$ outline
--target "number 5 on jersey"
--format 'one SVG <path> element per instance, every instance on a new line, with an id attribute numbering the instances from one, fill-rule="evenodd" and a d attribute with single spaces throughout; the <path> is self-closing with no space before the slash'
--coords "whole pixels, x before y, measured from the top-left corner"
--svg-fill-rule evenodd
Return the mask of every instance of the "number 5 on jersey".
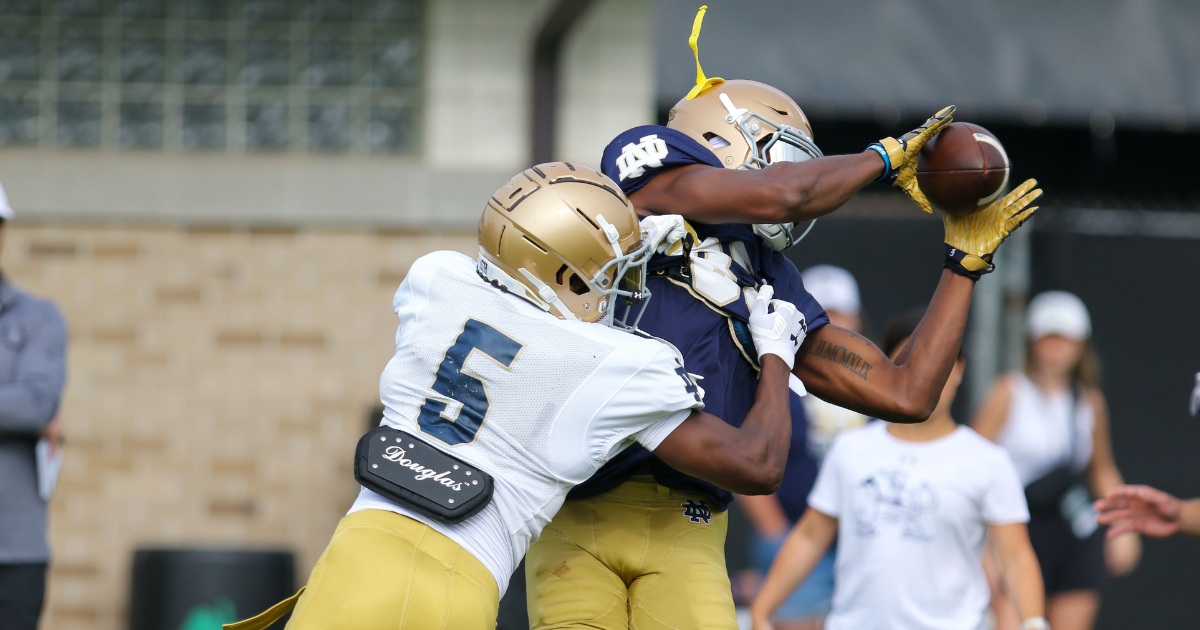
<path id="1" fill-rule="evenodd" d="M 474 375 L 462 369 L 473 351 L 479 351 L 506 369 L 510 368 L 523 345 L 489 325 L 474 319 L 468 319 L 456 341 L 447 351 L 438 368 L 435 380 L 431 387 L 433 391 L 462 405 L 456 419 L 444 415 L 448 405 L 445 400 L 426 398 L 419 412 L 418 423 L 422 431 L 450 445 L 472 442 L 487 416 L 489 405 L 485 384 Z"/>

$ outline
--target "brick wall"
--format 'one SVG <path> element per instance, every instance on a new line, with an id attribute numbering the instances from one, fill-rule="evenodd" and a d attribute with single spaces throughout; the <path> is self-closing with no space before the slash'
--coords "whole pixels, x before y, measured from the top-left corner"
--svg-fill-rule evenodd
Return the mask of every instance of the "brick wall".
<path id="1" fill-rule="evenodd" d="M 298 555 L 298 579 L 304 579 L 357 490 L 351 471 L 351 452 L 378 397 L 378 377 L 392 353 L 396 321 L 390 299 L 413 259 L 439 248 L 475 254 L 474 234 L 438 235 L 351 231 L 17 226 L 8 227 L 0 260 L 8 277 L 20 287 L 58 302 L 70 328 L 69 377 L 61 414 L 69 440 L 59 490 L 51 502 L 51 544 L 54 552 L 45 629 L 115 630 L 126 626 L 130 559 L 139 545 L 243 545 L 294 549 Z"/>

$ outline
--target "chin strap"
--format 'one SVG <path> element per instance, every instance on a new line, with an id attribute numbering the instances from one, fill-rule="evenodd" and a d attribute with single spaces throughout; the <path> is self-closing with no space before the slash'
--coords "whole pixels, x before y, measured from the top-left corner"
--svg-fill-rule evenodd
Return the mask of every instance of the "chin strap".
<path id="1" fill-rule="evenodd" d="M 617 228 L 606 220 L 599 212 L 596 216 L 597 223 L 601 228 L 614 251 L 614 255 L 618 257 L 623 256 L 619 243 L 620 234 Z"/>
<path id="2" fill-rule="evenodd" d="M 522 266 L 518 271 L 528 279 L 532 284 L 538 288 L 537 295 L 545 302 L 557 310 L 562 318 L 569 320 L 578 320 L 574 313 L 570 311 L 558 296 L 554 290 Z"/>
<path id="3" fill-rule="evenodd" d="M 599 212 L 596 216 L 596 221 L 605 235 L 614 253 L 614 262 L 619 262 L 624 256 L 619 241 L 620 235 L 618 229 L 604 218 Z M 604 273 L 608 266 L 607 264 L 590 282 L 604 289 L 608 289 L 610 284 L 608 277 Z M 611 283 L 613 289 L 621 281 L 621 277 L 615 277 Z"/>

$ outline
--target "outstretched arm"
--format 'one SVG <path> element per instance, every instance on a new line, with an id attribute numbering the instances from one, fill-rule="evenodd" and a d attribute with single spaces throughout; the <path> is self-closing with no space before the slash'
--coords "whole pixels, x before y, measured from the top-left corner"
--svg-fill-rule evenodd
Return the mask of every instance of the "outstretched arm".
<path id="1" fill-rule="evenodd" d="M 1031 178 L 1001 199 L 970 215 L 943 214 L 945 229 L 945 270 L 924 318 L 892 362 L 871 342 L 849 331 L 830 325 L 820 328 L 804 342 L 794 372 L 816 395 L 835 404 L 892 422 L 921 422 L 933 412 L 959 351 L 970 303 L 974 282 L 994 268 L 991 262 L 994 253 L 1008 236 L 1036 212 L 1035 204 L 1042 193 Z"/>
<path id="2" fill-rule="evenodd" d="M 1115 537 L 1130 532 L 1137 532 L 1154 537 L 1166 537 L 1180 532 L 1200 537 L 1200 499 L 1182 501 L 1169 494 L 1145 485 L 1131 485 L 1114 488 L 1094 504 L 1100 514 L 1097 519 L 1100 524 L 1109 525 L 1108 536 Z"/>
<path id="3" fill-rule="evenodd" d="M 640 211 L 655 214 L 678 214 L 701 223 L 773 223 L 805 221 L 829 214 L 842 206 L 858 191 L 879 177 L 884 165 L 879 155 L 872 150 L 860 154 L 823 157 L 801 162 L 780 162 L 761 170 L 733 170 L 698 164 L 683 166 L 664 171 L 631 195 L 630 199 Z"/>
<path id="4" fill-rule="evenodd" d="M 835 211 L 866 185 L 885 176 L 894 178 L 893 185 L 900 187 L 923 211 L 932 211 L 927 200 L 916 184 L 915 175 L 917 156 L 926 142 L 952 121 L 955 108 L 951 106 L 939 111 L 917 128 L 897 138 L 884 138 L 859 154 L 820 157 L 801 162 L 779 162 L 760 170 L 733 170 L 705 165 L 689 165 L 666 170 L 629 196 L 638 210 L 653 214 L 677 214 L 702 223 L 771 223 L 798 222 L 817 218 Z"/>
<path id="5" fill-rule="evenodd" d="M 891 422 L 921 422 L 931 414 L 957 357 L 969 308 L 974 281 L 945 269 L 938 287 L 924 317 L 894 362 L 869 340 L 851 331 L 832 325 L 823 326 L 808 336 L 798 355 L 795 372 L 809 391 L 834 404 Z"/>

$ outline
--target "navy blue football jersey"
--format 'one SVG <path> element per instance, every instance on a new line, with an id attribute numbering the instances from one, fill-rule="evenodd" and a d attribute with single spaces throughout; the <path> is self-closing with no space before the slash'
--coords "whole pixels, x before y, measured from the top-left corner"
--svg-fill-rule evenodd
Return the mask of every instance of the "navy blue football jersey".
<path id="1" fill-rule="evenodd" d="M 749 308 L 743 289 L 772 284 L 776 298 L 792 302 L 805 316 L 809 334 L 829 321 L 823 309 L 804 289 L 800 274 L 792 262 L 768 246 L 747 224 L 712 225 L 690 222 L 696 241 L 688 285 L 667 271 L 684 263 L 683 255 L 657 255 L 651 263 L 648 284 L 652 294 L 638 328 L 675 345 L 683 355 L 686 371 L 697 376 L 704 393 L 705 410 L 738 427 L 754 403 L 758 382 L 753 353 L 745 342 Z M 631 194 L 666 169 L 691 164 L 723 167 L 711 150 L 682 133 L 662 126 L 640 126 L 622 133 L 605 148 L 601 170 L 619 184 L 625 194 Z M 705 481 L 677 472 L 636 444 L 601 468 L 590 480 L 574 488 L 568 498 L 592 497 L 617 487 L 647 463 L 659 484 L 677 489 L 698 491 L 713 499 L 716 509 L 727 509 L 733 495 Z M 793 435 L 791 458 L 809 457 L 806 445 L 807 424 L 799 398 L 792 394 Z M 793 472 L 815 470 L 815 463 L 809 467 L 798 461 Z M 792 488 L 812 484 L 811 478 L 793 480 Z"/>

